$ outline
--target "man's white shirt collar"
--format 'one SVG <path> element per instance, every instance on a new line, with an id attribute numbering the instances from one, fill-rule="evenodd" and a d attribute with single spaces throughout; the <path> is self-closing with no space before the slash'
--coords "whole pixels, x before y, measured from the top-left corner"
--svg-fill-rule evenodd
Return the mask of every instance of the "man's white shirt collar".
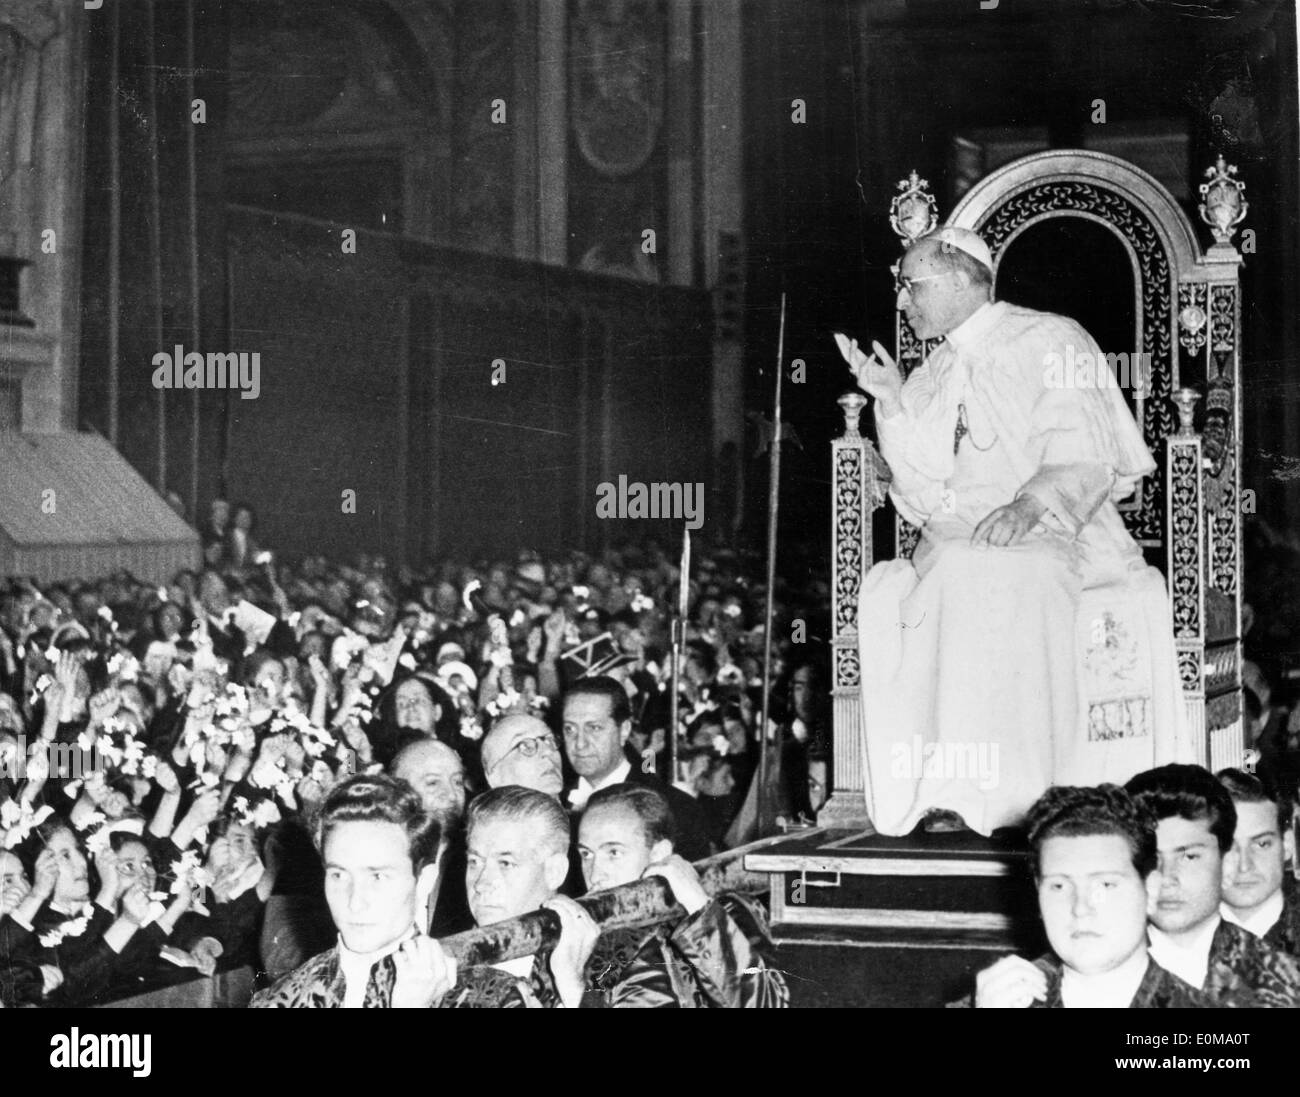
<path id="1" fill-rule="evenodd" d="M 347 947 L 340 935 L 337 945 L 340 967 L 345 979 L 345 991 L 342 1008 L 362 1008 L 371 971 L 376 963 L 384 957 L 393 954 L 408 940 L 417 934 L 413 925 L 411 930 L 384 948 L 368 953 L 354 952 Z"/>
<path id="2" fill-rule="evenodd" d="M 610 773 L 594 785 L 584 777 L 580 776 L 576 786 L 568 795 L 570 805 L 576 810 L 580 810 L 585 807 L 587 801 L 594 792 L 613 785 L 626 782 L 631 772 L 632 767 L 630 762 L 625 759 Z"/>
<path id="3" fill-rule="evenodd" d="M 1154 925 L 1148 927 L 1151 957 L 1162 967 L 1196 989 L 1203 988 L 1208 972 L 1209 956 L 1214 936 L 1222 919 L 1216 914 L 1185 943 L 1178 943 Z"/>
<path id="4" fill-rule="evenodd" d="M 1061 986 L 1062 1005 L 1066 1008 L 1129 1008 L 1144 978 L 1150 961 L 1147 950 L 1141 949 L 1116 969 L 1099 975 L 1084 976 L 1067 967 L 1063 971 Z"/>
<path id="5" fill-rule="evenodd" d="M 1246 930 L 1256 937 L 1262 938 L 1269 932 L 1282 916 L 1285 904 L 1283 893 L 1280 888 L 1275 893 L 1250 915 L 1243 916 L 1238 914 L 1227 903 L 1221 903 L 1220 911 L 1224 920 L 1237 925 Z"/>

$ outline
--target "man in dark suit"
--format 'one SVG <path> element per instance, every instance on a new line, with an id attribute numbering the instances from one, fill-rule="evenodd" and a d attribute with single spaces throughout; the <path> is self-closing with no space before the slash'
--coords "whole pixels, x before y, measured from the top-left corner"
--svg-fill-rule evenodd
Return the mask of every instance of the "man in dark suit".
<path id="1" fill-rule="evenodd" d="M 431 936 L 438 937 L 456 933 L 473 927 L 474 922 L 469 910 L 465 887 L 466 850 L 463 827 L 466 799 L 462 760 L 455 750 L 435 738 L 427 737 L 410 743 L 398 751 L 389 768 L 391 774 L 411 785 L 420 796 L 425 810 L 439 823 L 440 833 L 436 875 L 422 877 L 417 897 L 420 905 L 417 913 L 422 925 Z"/>
<path id="2" fill-rule="evenodd" d="M 632 728 L 630 700 L 623 686 L 610 676 L 593 676 L 576 680 L 563 698 L 563 735 L 566 755 L 577 781 L 566 790 L 564 800 L 571 810 L 581 811 L 591 794 L 599 789 L 622 783 L 653 787 L 665 795 L 672 810 L 678 835 L 677 852 L 688 861 L 700 860 L 712 854 L 706 817 L 696 800 L 678 789 L 665 785 L 653 772 L 636 763 L 627 754 L 626 747 Z"/>

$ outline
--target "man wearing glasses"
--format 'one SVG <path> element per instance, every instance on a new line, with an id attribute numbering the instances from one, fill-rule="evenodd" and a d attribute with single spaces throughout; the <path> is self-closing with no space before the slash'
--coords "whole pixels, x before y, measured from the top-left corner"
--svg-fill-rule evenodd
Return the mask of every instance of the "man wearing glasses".
<path id="1" fill-rule="evenodd" d="M 861 387 L 875 399 L 876 436 L 892 474 L 890 494 L 900 515 L 922 531 L 912 558 L 877 563 L 863 579 L 859 607 L 867 808 L 876 829 L 886 835 L 968 827 L 984 835 L 1015 824 L 1048 786 L 1122 783 L 1138 771 L 1193 757 L 1181 701 L 1163 578 L 1144 561 L 1116 506 L 1156 467 L 1108 363 L 1093 340 L 1076 321 L 993 300 L 993 258 L 983 239 L 967 229 L 943 228 L 913 243 L 897 271 L 897 305 L 919 341 L 936 343 L 907 380 L 879 342 L 870 357 L 842 335 L 839 347 Z M 971 761 L 997 759 L 993 775 Z"/>
<path id="2" fill-rule="evenodd" d="M 498 721 L 482 740 L 481 757 L 489 787 L 496 788 L 514 785 L 535 790 L 558 799 L 563 786 L 563 780 L 560 750 L 554 735 L 543 721 L 532 715 L 518 714 L 508 716 Z"/>

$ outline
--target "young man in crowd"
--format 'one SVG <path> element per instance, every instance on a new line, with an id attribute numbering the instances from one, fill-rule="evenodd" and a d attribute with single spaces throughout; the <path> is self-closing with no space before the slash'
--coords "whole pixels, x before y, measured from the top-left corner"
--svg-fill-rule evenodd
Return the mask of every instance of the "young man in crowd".
<path id="1" fill-rule="evenodd" d="M 664 785 L 654 773 L 647 773 L 626 754 L 625 747 L 632 730 L 631 705 L 624 686 L 606 675 L 579 679 L 569 690 L 563 699 L 563 731 L 565 752 L 577 777 L 576 784 L 567 791 L 567 803 L 573 811 L 580 812 L 593 792 L 617 784 L 630 783 L 657 788 L 666 796 L 674 817 L 680 854 L 691 862 L 711 855 L 707 821 L 700 806 L 694 798 L 673 787 Z"/>
<path id="2" fill-rule="evenodd" d="M 1296 840 L 1293 828 L 1295 802 L 1262 779 L 1237 769 L 1224 769 L 1217 776 L 1232 798 L 1237 817 L 1232 847 L 1224 860 L 1221 913 L 1225 920 L 1237 924 L 1270 946 L 1294 956 L 1300 955 L 1300 905 L 1295 876 Z"/>
<path id="3" fill-rule="evenodd" d="M 1300 1007 L 1300 967 L 1292 957 L 1266 944 L 1220 915 L 1224 858 L 1232 848 L 1238 817 L 1229 791 L 1203 767 L 1173 763 L 1137 775 L 1125 785 L 1128 792 L 1157 818 L 1158 888 L 1149 906 L 1151 954 L 1163 967 L 1206 994 L 1215 1005 L 1242 1007 Z"/>
<path id="4" fill-rule="evenodd" d="M 674 821 L 665 797 L 654 788 L 623 783 L 593 792 L 580 821 L 578 847 L 587 888 L 594 892 L 627 884 L 651 874 L 664 877 L 688 915 L 674 924 L 603 933 L 588 967 L 588 986 L 602 995 L 602 1004 L 622 1008 L 703 1007 L 786 1007 L 789 997 L 783 974 L 767 965 L 773 946 L 761 908 L 735 895 L 710 898 L 691 864 L 674 853 Z"/>
<path id="5" fill-rule="evenodd" d="M 334 788 L 324 802 L 316 825 L 316 840 L 325 864 L 325 895 L 339 935 L 336 946 L 310 960 L 255 996 L 251 1004 L 254 1008 L 425 1008 L 437 1005 L 456 980 L 456 964 L 435 941 L 418 932 L 417 895 L 421 875 L 435 864 L 439 837 L 438 828 L 409 784 L 391 777 L 379 775 L 349 778 Z"/>
<path id="6" fill-rule="evenodd" d="M 1146 910 L 1159 888 L 1155 823 L 1149 812 L 1115 785 L 1092 788 L 1053 786 L 1035 803 L 1028 814 L 1030 858 L 1041 913 L 1052 954 L 1032 962 L 1017 956 L 1005 957 L 978 974 L 973 1003 L 977 1008 L 1024 1007 L 1077 1008 L 1189 1008 L 1208 1004 L 1203 997 L 1164 968 L 1149 954 Z"/>

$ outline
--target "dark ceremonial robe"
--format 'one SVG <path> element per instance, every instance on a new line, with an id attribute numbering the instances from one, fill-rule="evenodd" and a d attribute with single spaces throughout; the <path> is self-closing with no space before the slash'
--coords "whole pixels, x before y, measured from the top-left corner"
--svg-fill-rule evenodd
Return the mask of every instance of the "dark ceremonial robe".
<path id="1" fill-rule="evenodd" d="M 1288 954 L 1293 957 L 1300 957 L 1300 889 L 1294 875 L 1285 874 L 1282 890 L 1284 904 L 1282 913 L 1278 920 L 1262 938 L 1264 944 Z"/>
<path id="2" fill-rule="evenodd" d="M 1300 1008 L 1300 962 L 1233 923 L 1221 920 L 1212 940 L 1206 980 L 1201 989 L 1215 1005 L 1236 1008 Z"/>
<path id="3" fill-rule="evenodd" d="M 492 966 L 477 966 L 460 972 L 456 986 L 444 996 L 440 1004 L 441 1008 L 555 1008 L 561 1003 L 549 970 L 549 955 L 537 954 L 525 978 Z M 589 1005 L 585 997 L 581 1005 Z"/>
<path id="4" fill-rule="evenodd" d="M 725 894 L 711 901 L 694 914 L 675 922 L 639 929 L 607 931 L 601 935 L 587 967 L 588 1000 L 583 1004 L 613 1008 L 786 1008 L 790 1000 L 783 972 L 768 966 L 774 949 L 763 912 L 756 904 L 737 895 Z"/>
<path id="5" fill-rule="evenodd" d="M 1196 990 L 1149 958 L 1145 974 L 1128 1008 L 1133 1009 L 1172 1008 L 1209 1008 L 1216 1004 L 1201 992 Z M 1030 1008 L 1064 1008 L 1061 990 L 1064 969 L 1060 960 L 1050 953 L 1033 962 L 1048 975 L 1047 993 L 1045 999 L 1032 1002 Z M 975 996 L 973 992 L 968 996 L 949 1004 L 949 1008 L 974 1008 Z"/>
<path id="6" fill-rule="evenodd" d="M 339 960 L 338 945 L 314 957 L 280 979 L 269 988 L 255 994 L 248 1008 L 342 1008 L 347 983 Z M 396 973 L 395 960 L 391 954 L 378 960 L 371 969 L 362 1008 L 390 1008 Z"/>
<path id="7" fill-rule="evenodd" d="M 1135 1009 L 1164 1008 L 1208 1008 L 1211 1003 L 1200 993 L 1157 964 L 1154 960 L 1149 960 L 1145 975 L 1128 1008 Z M 1049 976 L 1048 996 L 1043 1002 L 1033 1002 L 1033 1008 L 1064 1008 L 1061 993 L 1062 965 L 1054 957 L 1049 959 L 1055 969 Z"/>
<path id="8" fill-rule="evenodd" d="M 548 1008 L 559 1004 L 545 956 L 537 956 L 527 977 L 521 978 L 496 968 L 483 966 L 466 969 L 459 973 L 458 982 L 437 1005 L 442 1008 Z M 249 1008 L 342 1008 L 346 988 L 346 980 L 340 964 L 337 945 L 315 957 L 280 979 L 271 987 L 254 995 Z M 391 954 L 377 961 L 371 969 L 362 1008 L 390 1008 L 396 972 L 395 962 Z"/>

